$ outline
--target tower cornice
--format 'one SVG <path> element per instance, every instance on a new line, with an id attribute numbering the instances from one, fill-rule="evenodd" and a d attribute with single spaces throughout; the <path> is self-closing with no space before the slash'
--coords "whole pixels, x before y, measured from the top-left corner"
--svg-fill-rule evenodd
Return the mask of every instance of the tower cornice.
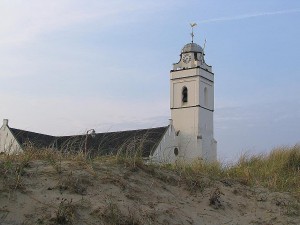
<path id="1" fill-rule="evenodd" d="M 214 82 L 214 74 L 200 67 L 193 67 L 195 68 L 186 69 L 171 71 L 170 74 L 170 79 L 173 80 L 180 79 L 184 79 L 194 77 L 198 77 L 202 78 L 211 82 Z"/>
<path id="2" fill-rule="evenodd" d="M 190 76 L 186 76 L 185 78 L 202 77 L 200 78 L 202 78 L 213 83 L 215 82 L 203 76 L 199 75 L 192 75 Z M 183 78 L 181 77 L 177 78 L 172 78 L 169 80 L 178 80 Z"/>
<path id="3" fill-rule="evenodd" d="M 202 69 L 202 70 L 207 72 L 213 75 L 215 74 L 207 69 L 200 67 L 202 66 L 197 66 L 195 67 L 188 68 L 184 68 L 177 70 L 170 70 L 170 73 L 183 71 L 195 69 Z"/>
<path id="4" fill-rule="evenodd" d="M 172 110 L 180 109 L 193 108 L 198 108 L 196 107 L 201 108 L 202 108 L 211 112 L 215 112 L 213 111 L 215 110 L 209 109 L 200 105 L 195 105 L 193 106 L 189 106 L 175 107 L 171 108 L 173 107 L 169 108 Z"/>

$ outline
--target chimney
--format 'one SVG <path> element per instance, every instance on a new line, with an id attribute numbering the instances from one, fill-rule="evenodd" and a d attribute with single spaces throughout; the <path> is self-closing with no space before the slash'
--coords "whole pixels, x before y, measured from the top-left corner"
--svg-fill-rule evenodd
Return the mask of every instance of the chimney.
<path id="1" fill-rule="evenodd" d="M 173 125 L 173 120 L 171 119 L 169 119 L 169 125 L 173 126 L 171 125 Z"/>
<path id="2" fill-rule="evenodd" d="M 3 119 L 3 126 L 8 126 L 8 119 Z"/>

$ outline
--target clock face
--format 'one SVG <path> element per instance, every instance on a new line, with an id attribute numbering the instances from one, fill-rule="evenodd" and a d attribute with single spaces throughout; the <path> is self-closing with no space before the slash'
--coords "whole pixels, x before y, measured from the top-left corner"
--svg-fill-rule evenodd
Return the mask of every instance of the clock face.
<path id="1" fill-rule="evenodd" d="M 182 61 L 185 63 L 189 63 L 191 60 L 191 55 L 187 54 L 184 54 L 182 57 Z"/>

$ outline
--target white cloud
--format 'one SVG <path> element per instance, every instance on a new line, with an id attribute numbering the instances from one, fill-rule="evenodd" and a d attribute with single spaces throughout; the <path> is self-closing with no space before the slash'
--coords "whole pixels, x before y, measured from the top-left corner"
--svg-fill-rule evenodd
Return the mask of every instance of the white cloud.
<path id="1" fill-rule="evenodd" d="M 15 1 L 7 1 L 9 0 L 0 2 L 0 13 L 1 17 L 0 24 L 0 47 L 9 44 L 19 44 L 25 41 L 32 41 L 42 34 L 60 29 L 66 26 L 73 25 L 79 23 L 97 20 L 97 27 L 94 29 L 101 29 L 101 27 L 123 22 L 131 18 L 130 16 L 125 17 L 123 16 L 129 14 L 132 16 L 133 13 L 143 14 L 150 13 L 160 8 L 168 3 L 169 1 L 160 2 L 158 1 L 145 1 L 141 2 L 136 0 L 129 1 L 121 0 L 99 1 L 93 0 L 88 1 L 76 0 L 59 0 L 43 1 L 37 0 Z"/>
<path id="2" fill-rule="evenodd" d="M 44 43 L 44 37 L 48 35 L 55 39 L 55 35 L 62 33 L 70 28 L 78 30 L 82 30 L 89 25 L 93 26 L 97 32 L 109 26 L 113 26 L 124 23 L 142 23 L 147 16 L 160 10 L 164 10 L 170 0 L 160 1 L 117 0 L 104 1 L 92 0 L 87 1 L 79 0 L 54 0 L 48 1 L 32 0 L 20 1 L 1 0 L 0 6 L 0 78 L 19 77 L 37 73 L 44 74 L 44 71 L 52 71 L 52 67 L 66 74 L 79 65 L 83 68 L 85 62 L 91 63 L 95 58 L 101 63 L 101 51 L 97 51 L 92 52 L 90 48 L 86 49 L 88 42 L 80 43 L 74 47 L 73 45 L 62 45 L 56 49 L 58 51 L 48 50 L 55 44 L 56 40 L 51 43 Z M 76 48 L 80 48 L 80 51 L 75 52 Z M 71 34 L 75 30 L 70 30 Z M 90 60 L 93 55 L 94 59 Z"/>
<path id="3" fill-rule="evenodd" d="M 269 12 L 263 12 L 248 14 L 234 16 L 228 17 L 222 17 L 209 19 L 200 21 L 199 23 L 203 23 L 202 24 L 206 23 L 219 22 L 230 21 L 247 19 L 252 18 L 266 16 L 278 15 L 283 14 L 299 13 L 300 11 L 300 9 L 292 9 L 288 10 L 285 10 Z"/>
<path id="4" fill-rule="evenodd" d="M 300 142 L 299 134 L 300 130 L 300 124 L 299 120 L 300 114 L 300 108 L 298 102 L 290 101 L 284 100 L 286 101 L 278 101 L 270 103 L 245 104 L 236 107 L 220 108 L 215 111 L 215 136 L 219 146 L 218 151 L 220 159 L 233 160 L 243 152 L 248 151 L 252 153 L 257 153 L 270 151 L 274 147 L 282 145 L 293 145 Z"/>
<path id="5" fill-rule="evenodd" d="M 0 106 L 0 113 L 2 118 L 6 118 L 10 120 L 10 126 L 21 129 L 50 134 L 59 135 L 63 135 L 78 134 L 83 132 L 88 129 L 93 128 L 98 132 L 104 132 L 110 130 L 130 129 L 139 128 L 145 128 L 155 126 L 162 126 L 168 123 L 167 119 L 169 114 L 168 105 L 168 99 L 162 99 L 151 103 L 143 101 L 109 99 L 81 98 L 67 97 L 63 98 L 59 97 L 52 97 L 46 98 L 38 97 L 26 98 L 16 95 L 2 95 Z"/>

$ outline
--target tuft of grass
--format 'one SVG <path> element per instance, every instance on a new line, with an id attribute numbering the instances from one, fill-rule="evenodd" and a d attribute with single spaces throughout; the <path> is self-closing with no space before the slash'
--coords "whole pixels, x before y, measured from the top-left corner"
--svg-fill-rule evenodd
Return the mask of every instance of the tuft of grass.
<path id="1" fill-rule="evenodd" d="M 221 194 L 222 194 L 219 188 L 216 188 L 211 194 L 209 200 L 209 205 L 213 207 L 215 209 L 223 208 L 223 206 L 221 200 Z"/>
<path id="2" fill-rule="evenodd" d="M 287 205 L 287 206 L 284 213 L 289 216 L 300 216 L 300 205 L 295 202 L 289 202 Z"/>
<path id="3" fill-rule="evenodd" d="M 76 208 L 74 204 L 73 205 L 72 200 L 62 199 L 62 201 L 60 203 L 56 212 L 56 214 L 55 218 L 52 218 L 52 222 L 54 222 L 54 224 L 71 225 L 73 224 L 76 218 Z"/>
<path id="4" fill-rule="evenodd" d="M 243 182 L 249 185 L 256 185 L 263 186 L 275 191 L 290 192 L 300 197 L 300 146 L 297 145 L 292 147 L 283 147 L 274 149 L 271 153 L 265 155 L 251 156 L 247 156 L 245 155 L 241 157 L 237 164 L 234 165 L 227 168 L 223 171 L 227 177 L 231 177 Z"/>
<path id="5" fill-rule="evenodd" d="M 220 180 L 226 182 L 231 180 L 250 186 L 260 186 L 265 187 L 273 191 L 288 192 L 292 193 L 295 196 L 300 199 L 300 145 L 296 145 L 292 147 L 282 147 L 274 149 L 268 154 L 252 155 L 254 156 L 245 155 L 241 156 L 237 163 L 229 165 L 223 165 L 217 162 L 209 164 L 199 160 L 197 160 L 190 164 L 184 163 L 180 163 L 168 167 L 177 172 L 187 184 L 189 190 L 193 191 L 198 190 L 202 191 L 202 189 L 208 186 L 203 183 L 203 177 L 207 177 L 212 180 Z"/>
<path id="6" fill-rule="evenodd" d="M 176 171 L 180 178 L 182 183 L 185 185 L 186 189 L 192 193 L 194 193 L 198 191 L 202 192 L 207 188 L 211 186 L 214 180 L 221 178 L 223 173 L 223 169 L 221 164 L 217 162 L 213 163 L 207 163 L 202 160 L 196 159 L 198 160 L 196 160 L 189 164 L 185 162 L 177 162 L 177 163 L 173 165 L 169 165 L 169 164 L 164 167 L 165 169 L 174 170 Z"/>
<path id="7" fill-rule="evenodd" d="M 14 157 L 13 155 L 3 155 L 0 159 L 0 176 L 3 180 L 3 188 L 6 190 L 10 191 L 19 190 L 24 191 L 24 188 L 23 181 L 22 177 L 26 174 L 25 169 L 28 166 L 29 158 L 26 156 L 21 157 L 21 156 Z"/>
<path id="8" fill-rule="evenodd" d="M 143 153 L 143 149 L 146 141 L 146 137 L 140 137 L 142 138 L 137 138 L 131 139 L 121 145 L 116 155 L 116 159 L 118 163 L 123 164 L 134 169 L 134 168 L 141 167 L 144 163 L 143 156 L 142 158 Z"/>
<path id="9" fill-rule="evenodd" d="M 59 183 L 58 187 L 61 192 L 61 193 L 66 190 L 71 191 L 69 192 L 74 193 L 82 195 L 86 195 L 87 193 L 87 187 L 92 185 L 92 183 L 89 179 L 88 177 L 78 177 L 73 175 L 72 172 L 70 173 L 59 181 Z"/>
<path id="10" fill-rule="evenodd" d="M 128 209 L 128 214 L 123 213 L 120 209 L 119 207 L 110 196 L 106 196 L 105 204 L 104 208 L 99 208 L 90 214 L 101 219 L 104 223 L 104 224 L 111 225 L 136 225 L 145 224 L 140 221 L 140 220 L 135 218 L 133 211 L 135 210 L 131 209 Z"/>

